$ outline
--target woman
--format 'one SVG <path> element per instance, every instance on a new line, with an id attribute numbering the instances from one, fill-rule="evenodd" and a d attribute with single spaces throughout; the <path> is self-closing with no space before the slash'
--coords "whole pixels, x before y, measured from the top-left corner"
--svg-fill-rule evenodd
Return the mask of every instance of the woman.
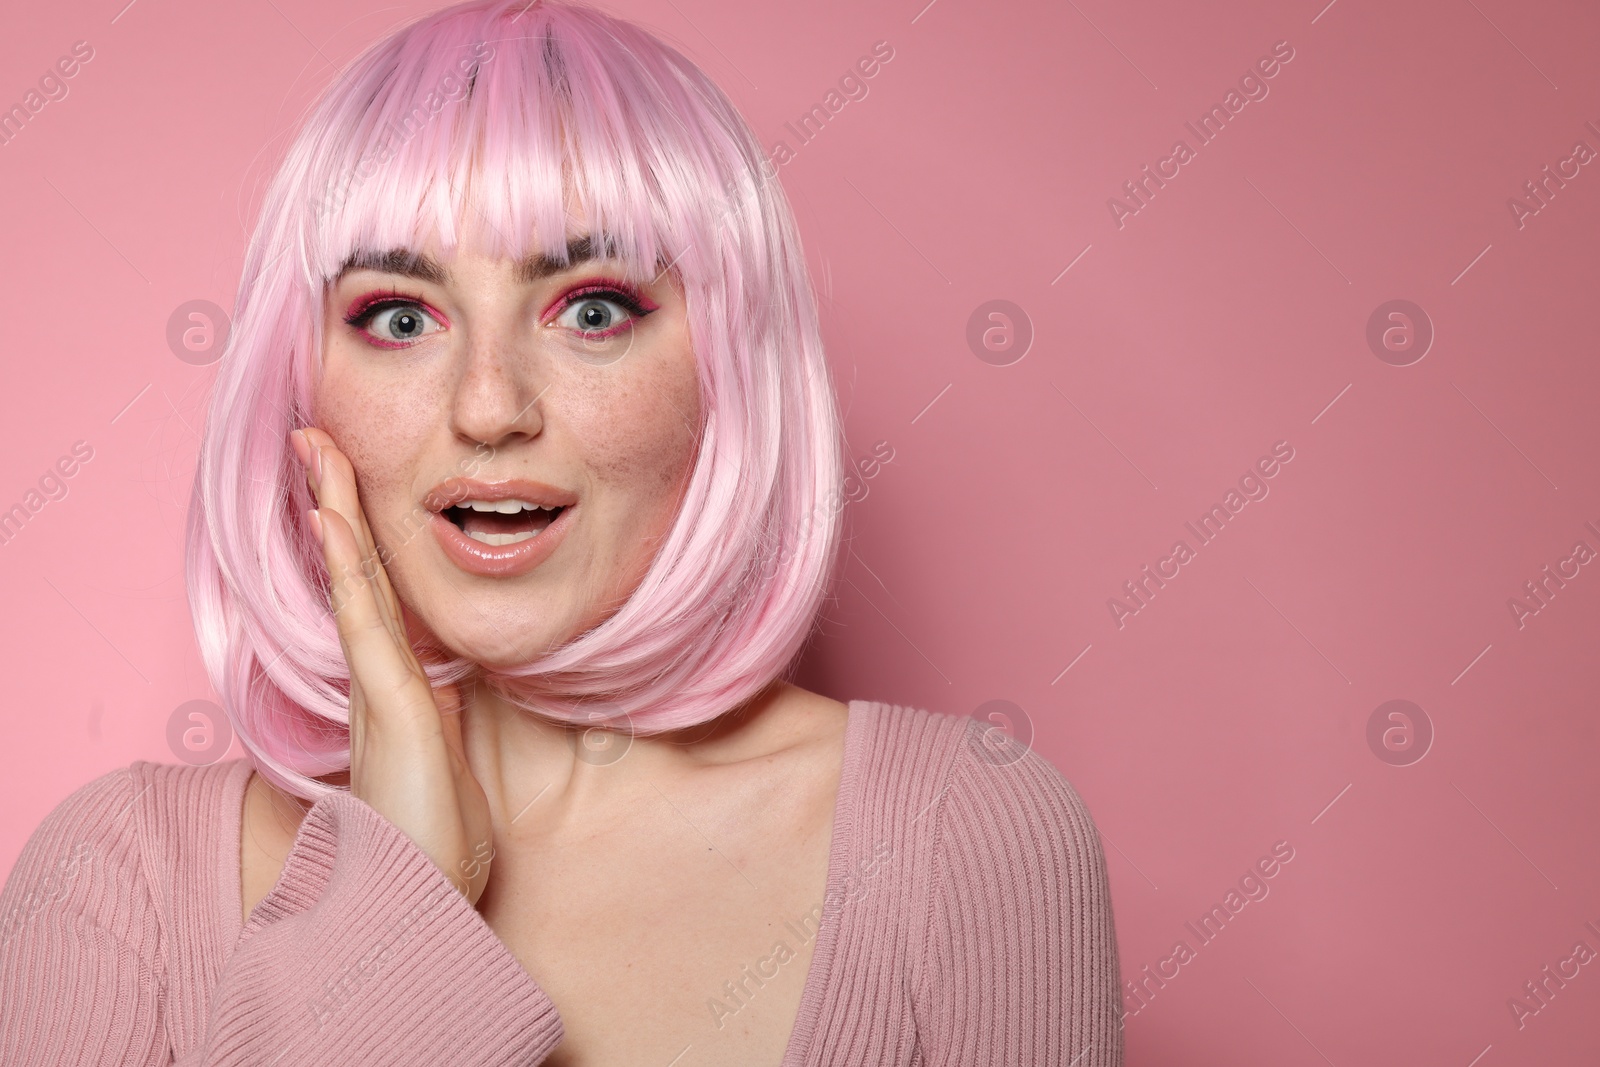
<path id="1" fill-rule="evenodd" d="M 376 45 L 339 78 L 310 118 L 266 197 L 209 415 L 191 513 L 188 578 L 202 655 L 248 758 L 198 768 L 137 762 L 78 789 L 32 835 L 0 901 L 0 1061 L 9 1064 L 921 1064 L 1104 1065 L 1122 1062 L 1116 951 L 1100 843 L 1078 796 L 1048 762 L 959 718 L 860 700 L 846 705 L 782 681 L 811 628 L 836 559 L 841 475 L 837 416 L 799 239 L 761 148 L 729 101 L 689 61 L 640 29 L 579 6 L 480 0 L 426 17 Z"/>

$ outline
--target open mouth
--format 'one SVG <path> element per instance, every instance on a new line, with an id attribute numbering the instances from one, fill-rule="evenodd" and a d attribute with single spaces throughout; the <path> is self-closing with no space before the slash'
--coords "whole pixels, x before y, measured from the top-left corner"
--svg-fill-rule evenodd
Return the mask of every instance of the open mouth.
<path id="1" fill-rule="evenodd" d="M 496 501 L 465 500 L 442 509 L 440 514 L 473 539 L 491 546 L 505 546 L 536 538 L 566 509 L 560 506 L 539 506 L 522 500 L 508 499 Z"/>

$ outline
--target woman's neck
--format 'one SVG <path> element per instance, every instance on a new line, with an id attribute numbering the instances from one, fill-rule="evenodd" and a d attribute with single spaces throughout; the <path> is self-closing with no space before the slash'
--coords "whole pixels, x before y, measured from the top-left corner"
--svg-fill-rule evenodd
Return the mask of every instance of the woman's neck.
<path id="1" fill-rule="evenodd" d="M 625 809 L 643 789 L 683 779 L 701 769 L 761 759 L 808 739 L 808 692 L 776 680 L 744 704 L 700 726 L 654 735 L 637 735 L 595 727 L 569 727 L 526 712 L 480 683 L 463 683 L 462 737 L 469 765 L 483 787 L 498 825 L 511 825 L 537 796 L 544 812 L 581 812 L 585 818 Z"/>

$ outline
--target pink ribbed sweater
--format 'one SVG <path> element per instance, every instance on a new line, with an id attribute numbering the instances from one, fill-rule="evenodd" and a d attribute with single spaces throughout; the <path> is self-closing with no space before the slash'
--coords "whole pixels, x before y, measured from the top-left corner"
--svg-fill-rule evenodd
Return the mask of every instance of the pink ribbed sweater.
<path id="1" fill-rule="evenodd" d="M 398 828 L 347 791 L 322 799 L 309 809 L 276 886 L 240 925 L 240 822 L 250 763 L 241 759 L 199 768 L 139 761 L 85 784 L 58 805 L 29 838 L 0 896 L 0 1064 L 10 1067 L 134 1065 L 330 1067 L 458 1064 L 491 1067 L 539 1064 L 562 1039 L 559 1009 L 434 863 Z M 1119 1067 L 1122 1062 L 1118 961 L 1103 856 L 1094 825 L 1075 791 L 1053 765 L 1018 746 L 998 750 L 982 741 L 976 720 L 856 700 L 850 708 L 822 919 L 796 1022 L 782 1065 Z"/>

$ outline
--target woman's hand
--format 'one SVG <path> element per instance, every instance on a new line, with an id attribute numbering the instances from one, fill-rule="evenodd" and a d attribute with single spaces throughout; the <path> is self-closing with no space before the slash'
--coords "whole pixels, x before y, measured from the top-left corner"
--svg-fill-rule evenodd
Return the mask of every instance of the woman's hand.
<path id="1" fill-rule="evenodd" d="M 400 605 L 387 577 L 360 504 L 352 466 L 325 431 L 308 428 L 291 433 L 291 442 L 303 464 L 319 506 L 308 514 L 332 581 L 331 604 L 351 676 L 350 731 L 351 751 L 350 790 L 405 832 L 445 872 L 474 905 L 487 883 L 493 851 L 491 818 L 486 794 L 470 769 L 463 751 L 459 713 L 460 695 L 454 686 L 442 687 L 437 694 L 448 707 L 444 713 L 407 637 Z"/>

